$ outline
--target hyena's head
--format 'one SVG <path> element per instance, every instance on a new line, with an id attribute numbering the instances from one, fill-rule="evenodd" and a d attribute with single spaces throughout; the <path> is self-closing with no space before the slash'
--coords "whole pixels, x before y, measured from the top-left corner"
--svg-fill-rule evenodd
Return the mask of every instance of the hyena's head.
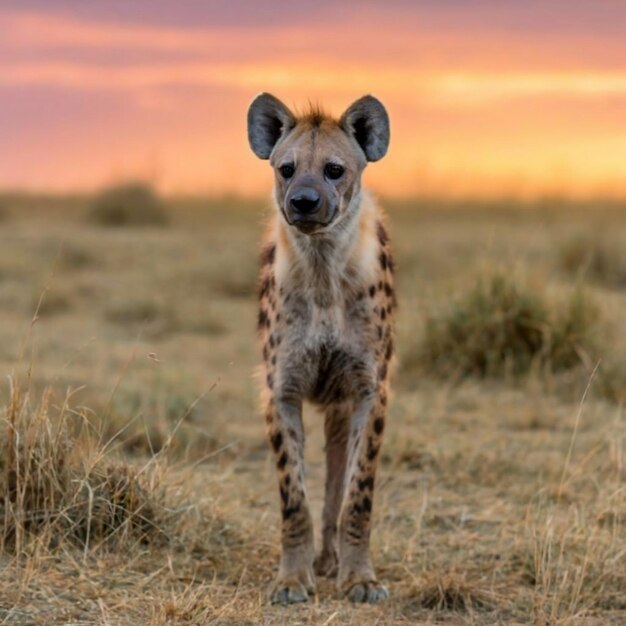
<path id="1" fill-rule="evenodd" d="M 252 150 L 260 159 L 269 159 L 275 173 L 275 195 L 278 206 L 288 224 L 307 234 L 323 233 L 348 215 L 355 205 L 351 201 L 359 192 L 362 172 L 368 161 L 377 161 L 385 155 L 389 142 L 389 121 L 387 113 L 381 102 L 372 96 L 364 96 L 352 104 L 338 121 L 316 110 L 300 116 L 294 115 L 280 100 L 265 92 L 256 97 L 248 110 L 248 137 Z"/>

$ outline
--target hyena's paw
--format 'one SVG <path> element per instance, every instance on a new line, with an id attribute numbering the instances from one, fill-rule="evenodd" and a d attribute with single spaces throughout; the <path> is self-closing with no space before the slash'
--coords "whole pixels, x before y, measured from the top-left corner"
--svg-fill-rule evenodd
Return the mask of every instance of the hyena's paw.
<path id="1" fill-rule="evenodd" d="M 338 568 L 338 559 L 336 551 L 323 550 L 315 559 L 314 564 L 314 570 L 317 575 L 332 578 L 337 576 Z"/>
<path id="2" fill-rule="evenodd" d="M 351 585 L 345 592 L 345 594 L 349 601 L 356 603 L 365 603 L 374 604 L 385 600 L 389 598 L 389 593 L 385 586 L 374 580 L 367 581 L 357 582 Z"/>
<path id="3" fill-rule="evenodd" d="M 316 594 L 315 583 L 311 580 L 311 576 L 307 574 L 303 576 L 293 576 L 286 578 L 279 578 L 274 584 L 270 597 L 272 604 L 278 604 L 285 605 L 306 602 Z"/>

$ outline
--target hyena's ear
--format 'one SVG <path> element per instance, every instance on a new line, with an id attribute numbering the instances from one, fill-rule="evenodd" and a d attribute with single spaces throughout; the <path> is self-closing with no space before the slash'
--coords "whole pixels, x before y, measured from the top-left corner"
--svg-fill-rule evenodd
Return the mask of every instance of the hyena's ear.
<path id="1" fill-rule="evenodd" d="M 368 161 L 376 161 L 380 159 L 387 153 L 390 137 L 390 128 L 388 115 L 384 106 L 378 99 L 370 95 L 366 95 L 354 102 L 345 112 L 340 119 L 340 125 L 349 135 L 353 136 L 362 149 Z"/>
<path id="2" fill-rule="evenodd" d="M 275 145 L 282 135 L 288 132 L 295 126 L 296 121 L 295 117 L 291 112 L 282 102 L 272 95 L 267 93 L 261 93 L 254 99 L 249 108 L 247 117 L 248 137 L 250 145 L 254 153 L 261 159 L 268 159 Z"/>

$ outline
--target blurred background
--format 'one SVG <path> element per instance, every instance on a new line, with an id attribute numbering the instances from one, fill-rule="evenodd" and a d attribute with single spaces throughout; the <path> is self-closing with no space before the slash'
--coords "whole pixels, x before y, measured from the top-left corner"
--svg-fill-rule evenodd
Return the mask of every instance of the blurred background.
<path id="1" fill-rule="evenodd" d="M 539 380 L 543 389 L 577 399 L 596 363 L 603 362 L 593 389 L 598 396 L 620 404 L 626 395 L 625 335 L 626 287 L 626 46 L 623 38 L 626 10 L 624 2 L 549 2 L 455 1 L 321 2 L 121 2 L 5 0 L 0 7 L 0 250 L 0 362 L 7 372 L 25 371 L 37 387 L 80 388 L 79 398 L 96 413 L 117 414 L 121 422 L 139 414 L 163 439 L 172 419 L 202 395 L 194 410 L 216 441 L 257 424 L 255 368 L 259 358 L 254 332 L 258 245 L 272 210 L 273 172 L 248 149 L 246 109 L 258 91 L 271 91 L 296 110 L 317 102 L 338 116 L 355 99 L 371 91 L 387 104 L 392 124 L 391 148 L 385 159 L 368 167 L 364 177 L 388 212 L 397 260 L 400 295 L 398 388 L 413 393 L 433 378 L 447 383 L 479 379 L 521 384 Z"/>
<path id="2" fill-rule="evenodd" d="M 431 195 L 440 196 L 622 196 L 626 194 L 624 117 L 626 94 L 626 47 L 623 42 L 626 8 L 620 0 L 554 2 L 481 0 L 469 3 L 459 1 L 317 2 L 313 3 L 234 1 L 83 2 L 79 0 L 3 0 L 0 10 L 0 134 L 4 148 L 0 156 L 0 187 L 50 191 L 88 191 L 120 178 L 144 178 L 169 193 L 266 195 L 269 174 L 248 150 L 244 125 L 246 107 L 258 91 L 270 91 L 297 108 L 317 101 L 338 115 L 356 98 L 371 91 L 387 104 L 393 124 L 392 148 L 387 158 L 366 175 L 376 192 L 397 196 Z"/>

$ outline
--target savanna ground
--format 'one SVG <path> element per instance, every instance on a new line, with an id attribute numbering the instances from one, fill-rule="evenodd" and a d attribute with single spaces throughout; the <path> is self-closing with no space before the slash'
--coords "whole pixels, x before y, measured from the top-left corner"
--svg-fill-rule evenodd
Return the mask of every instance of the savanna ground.
<path id="1" fill-rule="evenodd" d="M 3 375 L 0 474 L 0 624 L 316 624 L 626 624 L 626 476 L 624 403 L 626 399 L 626 208 L 600 202 L 587 205 L 560 203 L 474 205 L 421 201 L 390 204 L 389 216 L 398 269 L 398 364 L 377 488 L 372 551 L 379 574 L 393 596 L 385 605 L 354 607 L 336 598 L 333 581 L 319 580 L 316 602 L 287 608 L 268 605 L 266 593 L 276 571 L 279 552 L 279 508 L 275 471 L 256 402 L 255 280 L 257 250 L 268 202 L 172 200 L 163 225 L 107 226 L 94 222 L 88 199 L 6 196 L 0 214 L 0 369 Z M 318 414 L 306 413 L 308 489 L 318 521 L 323 497 L 323 428 Z"/>

